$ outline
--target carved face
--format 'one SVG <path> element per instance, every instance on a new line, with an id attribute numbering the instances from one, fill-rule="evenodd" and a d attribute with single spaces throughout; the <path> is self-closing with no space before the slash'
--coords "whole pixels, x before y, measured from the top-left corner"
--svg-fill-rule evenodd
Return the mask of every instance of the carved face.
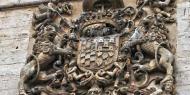
<path id="1" fill-rule="evenodd" d="M 170 93 L 171 92 L 173 91 L 173 83 L 169 81 L 165 83 L 164 87 L 165 91 Z"/>
<path id="2" fill-rule="evenodd" d="M 122 61 L 122 62 L 127 60 L 127 58 L 130 58 L 130 49 L 126 48 L 126 49 L 120 51 L 118 59 L 118 61 Z"/>
<path id="3" fill-rule="evenodd" d="M 58 9 L 60 13 L 65 13 L 69 15 L 73 14 L 72 13 L 72 9 L 73 9 L 71 4 L 69 3 L 65 3 L 61 4 L 63 3 L 58 3 Z"/>
<path id="4" fill-rule="evenodd" d="M 101 95 L 102 94 L 102 90 L 101 89 L 97 87 L 94 87 L 89 90 L 87 95 Z"/>
<path id="5" fill-rule="evenodd" d="M 117 92 L 117 90 L 111 87 L 112 88 L 105 88 L 105 93 L 102 95 L 119 95 L 115 93 Z"/>
<path id="6" fill-rule="evenodd" d="M 45 27 L 44 30 L 44 36 L 50 40 L 51 41 L 53 41 L 56 35 L 56 31 L 57 32 L 55 27 L 51 25 L 49 25 Z"/>
<path id="7" fill-rule="evenodd" d="M 141 22 L 142 26 L 145 26 L 143 27 L 148 26 L 149 26 L 153 24 L 153 20 L 154 21 L 152 16 L 148 16 L 144 18 Z"/>

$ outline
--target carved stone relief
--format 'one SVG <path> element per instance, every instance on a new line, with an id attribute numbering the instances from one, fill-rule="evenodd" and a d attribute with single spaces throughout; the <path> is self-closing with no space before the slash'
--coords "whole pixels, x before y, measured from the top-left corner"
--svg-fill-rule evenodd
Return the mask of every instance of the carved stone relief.
<path id="1" fill-rule="evenodd" d="M 174 54 L 168 38 L 169 30 L 167 26 L 170 24 L 175 24 L 176 22 L 174 15 L 175 13 L 175 0 L 136 0 L 136 6 L 126 6 L 122 0 L 89 0 L 77 1 L 83 3 L 83 11 L 79 17 L 70 20 L 66 17 L 73 15 L 74 7 L 80 7 L 78 6 L 73 6 L 72 1 L 68 2 L 60 0 L 52 0 L 46 5 L 40 5 L 37 12 L 34 13 L 32 25 L 35 32 L 31 35 L 35 40 L 32 54 L 28 57 L 25 66 L 21 69 L 19 88 L 19 95 L 175 95 L 175 82 L 173 74 Z"/>

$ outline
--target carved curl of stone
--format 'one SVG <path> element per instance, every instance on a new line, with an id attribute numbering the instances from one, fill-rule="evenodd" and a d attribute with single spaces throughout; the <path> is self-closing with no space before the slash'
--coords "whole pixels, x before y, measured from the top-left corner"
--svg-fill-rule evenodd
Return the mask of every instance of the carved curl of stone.
<path id="1" fill-rule="evenodd" d="M 175 0 L 137 0 L 137 7 L 129 6 L 125 7 L 122 0 L 83 0 L 83 12 L 79 17 L 74 20 L 69 21 L 63 14 L 72 15 L 74 7 L 80 7 L 78 6 L 72 6 L 72 3 L 59 1 L 54 1 L 50 2 L 46 5 L 40 5 L 38 13 L 34 13 L 33 22 L 33 28 L 35 32 L 32 35 L 35 40 L 33 47 L 33 53 L 27 58 L 27 62 L 21 71 L 19 87 L 19 95 L 134 95 L 174 95 L 174 85 L 175 87 L 173 72 L 174 55 L 171 51 L 170 42 L 168 38 L 169 29 L 167 25 L 175 23 L 175 19 L 173 17 L 175 5 Z M 150 8 L 152 12 L 146 12 L 145 7 Z"/>

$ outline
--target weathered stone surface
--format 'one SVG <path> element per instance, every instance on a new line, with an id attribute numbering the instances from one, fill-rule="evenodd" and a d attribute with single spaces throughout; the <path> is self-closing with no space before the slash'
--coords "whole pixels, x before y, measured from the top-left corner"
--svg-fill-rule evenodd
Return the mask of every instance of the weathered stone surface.
<path id="1" fill-rule="evenodd" d="M 177 95 L 189 95 L 190 90 L 188 89 L 190 89 L 190 85 L 185 85 L 181 86 L 177 86 Z"/>
<path id="2" fill-rule="evenodd" d="M 177 17 L 178 24 L 177 41 L 177 48 L 176 59 L 177 57 L 176 64 L 176 70 L 177 68 L 176 75 L 176 80 L 177 84 L 176 85 L 177 95 L 189 95 L 190 89 L 190 27 L 190 21 L 189 17 L 190 13 L 190 7 L 189 9 L 190 3 L 190 2 L 186 0 L 178 0 L 181 2 L 178 2 Z"/>
<path id="3" fill-rule="evenodd" d="M 0 85 L 1 83 L 0 91 L 0 95 L 16 95 L 17 91 L 18 83 L 19 79 L 19 75 L 21 67 L 23 66 L 26 59 L 28 45 L 29 39 L 29 32 L 31 28 L 31 19 L 33 11 L 32 9 L 21 9 L 23 10 L 5 11 L 0 13 Z"/>
<path id="4" fill-rule="evenodd" d="M 1 0 L 0 3 L 0 5 L 15 4 L 16 3 L 22 3 L 25 2 L 23 3 L 28 2 L 39 1 L 41 0 Z"/>
<path id="5" fill-rule="evenodd" d="M 1 0 L 0 3 L 1 1 L 0 5 L 5 5 L 15 3 L 19 2 L 19 0 Z"/>
<path id="6" fill-rule="evenodd" d="M 176 79 L 177 83 L 176 84 L 177 88 L 179 88 L 183 86 L 187 86 L 190 85 L 190 76 L 189 78 L 190 74 L 190 71 L 180 71 L 182 72 L 177 72 Z M 183 95 L 183 94 L 182 93 L 182 95 Z"/>

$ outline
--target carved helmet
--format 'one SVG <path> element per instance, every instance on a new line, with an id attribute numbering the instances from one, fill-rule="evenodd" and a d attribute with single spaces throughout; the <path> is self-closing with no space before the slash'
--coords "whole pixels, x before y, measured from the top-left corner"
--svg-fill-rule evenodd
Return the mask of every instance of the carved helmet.
<path id="1" fill-rule="evenodd" d="M 124 3 L 123 0 L 84 0 L 83 3 L 83 11 L 86 11 L 84 12 L 89 11 L 95 11 L 97 9 L 101 8 L 101 6 L 104 6 L 105 9 L 112 9 L 123 8 L 124 7 Z"/>

